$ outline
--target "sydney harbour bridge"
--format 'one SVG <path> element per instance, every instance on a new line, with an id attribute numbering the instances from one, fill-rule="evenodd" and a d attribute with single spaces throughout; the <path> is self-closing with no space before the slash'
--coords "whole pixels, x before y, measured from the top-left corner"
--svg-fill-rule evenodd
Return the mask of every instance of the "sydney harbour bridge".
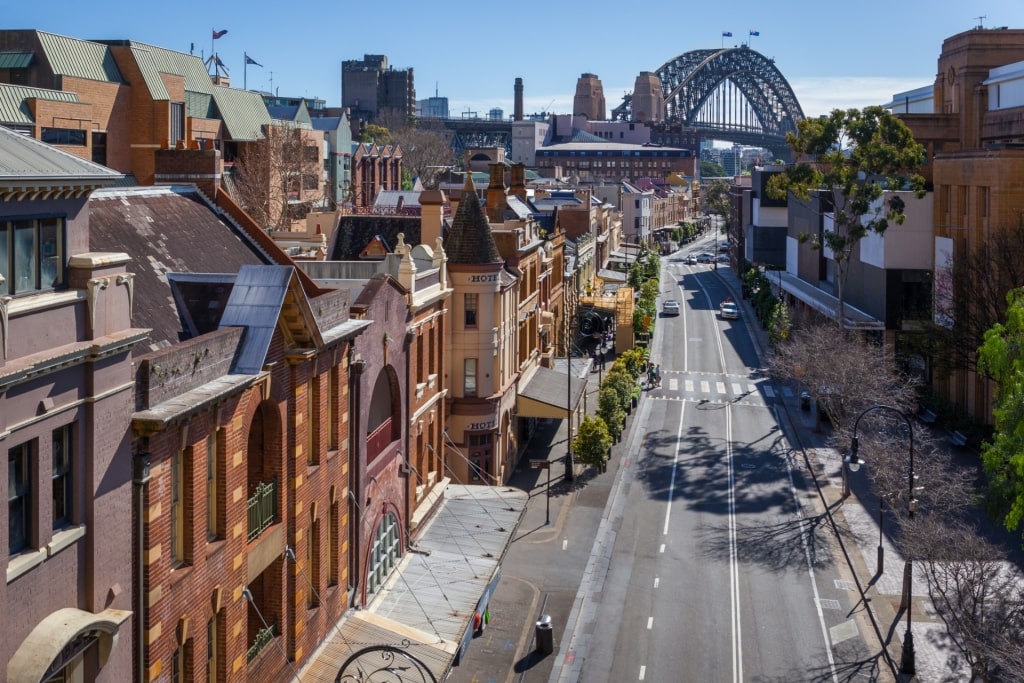
<path id="1" fill-rule="evenodd" d="M 703 138 L 720 140 L 770 149 L 778 158 L 788 158 L 789 151 L 785 141 L 786 132 L 796 131 L 796 123 L 805 117 L 792 89 L 773 61 L 744 44 L 733 48 L 695 50 L 681 54 L 666 62 L 655 72 L 660 81 L 665 104 L 665 124 L 701 130 Z M 511 120 L 447 119 L 444 125 L 454 132 L 453 147 L 458 154 L 470 147 L 503 146 L 511 152 Z M 632 120 L 631 94 L 627 93 L 620 104 L 612 110 L 612 120 Z"/>

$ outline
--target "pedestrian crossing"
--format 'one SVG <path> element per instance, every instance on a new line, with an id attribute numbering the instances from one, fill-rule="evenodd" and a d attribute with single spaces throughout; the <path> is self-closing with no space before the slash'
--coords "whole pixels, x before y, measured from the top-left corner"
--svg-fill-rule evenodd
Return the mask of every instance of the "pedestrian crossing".
<path id="1" fill-rule="evenodd" d="M 763 406 L 793 397 L 793 390 L 784 385 L 779 392 L 768 380 L 751 381 L 747 376 L 723 376 L 701 377 L 694 373 L 677 373 L 669 372 L 664 374 L 661 386 L 648 391 L 648 396 L 656 400 L 670 400 L 693 401 L 705 403 L 738 403 Z"/>

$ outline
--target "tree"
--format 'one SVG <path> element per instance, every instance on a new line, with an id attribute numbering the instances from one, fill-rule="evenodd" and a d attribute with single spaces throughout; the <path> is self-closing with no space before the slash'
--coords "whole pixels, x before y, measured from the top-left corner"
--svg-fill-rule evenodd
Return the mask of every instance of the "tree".
<path id="1" fill-rule="evenodd" d="M 913 554 L 926 579 L 931 602 L 954 645 L 972 669 L 972 680 L 988 681 L 1021 680 L 1024 648 L 1019 635 L 1024 627 L 1024 592 L 1019 575 L 1002 550 L 984 538 L 981 530 L 959 520 L 947 521 L 933 518 L 914 525 L 905 544 Z"/>
<path id="2" fill-rule="evenodd" d="M 622 432 L 626 415 L 621 404 L 621 399 L 616 389 L 605 382 L 599 389 L 597 414 L 604 422 L 613 440 L 618 440 Z"/>
<path id="3" fill-rule="evenodd" d="M 702 191 L 703 198 L 702 207 L 706 213 L 719 216 L 727 220 L 730 218 L 733 206 L 730 193 L 732 188 L 727 180 L 717 179 L 710 182 Z"/>
<path id="4" fill-rule="evenodd" d="M 322 141 L 322 132 L 301 129 L 288 121 L 280 125 L 266 126 L 263 139 L 241 147 L 232 178 L 232 185 L 237 201 L 254 220 L 268 230 L 290 230 L 293 222 L 304 217 L 314 207 L 322 206 L 326 197 L 323 182 L 323 166 L 322 151 L 317 142 L 317 135 Z"/>
<path id="5" fill-rule="evenodd" d="M 1016 225 L 995 229 L 969 253 L 957 256 L 947 263 L 937 263 L 935 269 L 936 293 L 934 305 L 936 323 L 932 355 L 935 367 L 947 370 L 962 369 L 977 370 L 977 351 L 984 341 L 985 333 L 996 324 L 1006 322 L 1006 293 L 1024 281 L 1024 213 Z"/>
<path id="6" fill-rule="evenodd" d="M 705 160 L 701 160 L 700 165 L 700 172 L 701 178 L 719 178 L 727 176 L 725 169 L 721 165 L 711 161 Z"/>
<path id="7" fill-rule="evenodd" d="M 390 144 L 392 140 L 392 135 L 389 129 L 378 124 L 368 124 L 362 127 L 359 136 L 359 142 L 371 142 L 382 145 Z"/>
<path id="8" fill-rule="evenodd" d="M 883 234 L 891 223 L 902 224 L 905 219 L 905 201 L 896 190 L 911 189 L 919 199 L 925 195 L 924 178 L 916 173 L 925 159 L 925 148 L 914 140 L 911 131 L 900 119 L 881 107 L 873 106 L 862 109 L 833 110 L 828 117 L 804 119 L 798 122 L 798 133 L 787 133 L 787 142 L 803 160 L 786 168 L 784 172 L 770 177 L 768 195 L 780 200 L 790 193 L 802 201 L 808 201 L 812 193 L 821 192 L 833 217 L 833 228 L 820 233 L 800 236 L 817 247 L 829 250 L 835 263 L 838 306 L 837 315 L 840 328 L 844 326 L 845 314 L 843 293 L 850 259 L 859 242 L 870 233 Z"/>
<path id="9" fill-rule="evenodd" d="M 1006 529 L 1017 530 L 1024 515 L 1024 345 L 1024 287 L 1009 291 L 1007 295 L 1006 323 L 996 323 L 985 335 L 984 342 L 979 351 L 979 368 L 997 382 L 996 399 L 993 410 L 994 432 L 991 441 L 984 443 L 981 449 L 984 467 L 989 479 L 990 501 L 995 512 L 1003 515 Z"/>
<path id="10" fill-rule="evenodd" d="M 453 168 L 457 161 L 452 144 L 453 133 L 444 127 L 442 123 L 435 121 L 426 121 L 394 131 L 392 140 L 401 146 L 403 154 L 402 160 L 403 168 L 408 169 L 414 178 L 418 178 L 424 188 L 433 189 L 437 187 L 439 177 L 444 170 Z"/>
<path id="11" fill-rule="evenodd" d="M 586 415 L 581 423 L 573 440 L 573 451 L 578 461 L 596 467 L 599 471 L 603 471 L 612 445 L 612 437 L 603 419 Z"/>

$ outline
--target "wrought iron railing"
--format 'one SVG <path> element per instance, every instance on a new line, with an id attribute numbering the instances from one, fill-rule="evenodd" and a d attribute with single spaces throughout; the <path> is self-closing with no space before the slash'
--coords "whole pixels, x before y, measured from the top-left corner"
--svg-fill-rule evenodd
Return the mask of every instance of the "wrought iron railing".
<path id="1" fill-rule="evenodd" d="M 276 514 L 276 479 L 269 482 L 261 482 L 257 485 L 253 494 L 247 501 L 248 515 L 248 534 L 247 541 L 251 542 L 258 537 L 275 522 Z"/>

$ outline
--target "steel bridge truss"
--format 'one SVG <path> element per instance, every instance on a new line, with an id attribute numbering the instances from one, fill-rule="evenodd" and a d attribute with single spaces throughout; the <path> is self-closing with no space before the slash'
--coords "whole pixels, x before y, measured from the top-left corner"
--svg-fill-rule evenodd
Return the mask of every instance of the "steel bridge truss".
<path id="1" fill-rule="evenodd" d="M 707 131 L 707 137 L 763 146 L 775 150 L 786 149 L 785 134 L 796 131 L 796 123 L 805 117 L 792 89 L 773 61 L 742 44 L 736 48 L 695 50 L 678 56 L 662 65 L 656 72 L 661 82 L 666 105 L 666 121 Z M 629 96 L 613 114 L 617 119 L 629 116 Z"/>

